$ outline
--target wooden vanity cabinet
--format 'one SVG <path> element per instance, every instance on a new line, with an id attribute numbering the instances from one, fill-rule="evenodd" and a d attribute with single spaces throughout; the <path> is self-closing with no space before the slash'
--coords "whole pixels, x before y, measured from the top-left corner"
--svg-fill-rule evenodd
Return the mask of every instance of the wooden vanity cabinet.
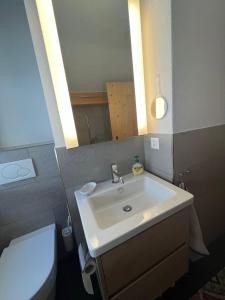
<path id="1" fill-rule="evenodd" d="M 171 216 L 141 233 L 105 253 L 96 259 L 100 286 L 104 300 L 112 299 L 113 300 L 152 300 L 158 297 L 171 286 L 184 274 L 188 271 L 188 248 L 187 244 L 188 236 L 188 209 L 184 209 Z"/>

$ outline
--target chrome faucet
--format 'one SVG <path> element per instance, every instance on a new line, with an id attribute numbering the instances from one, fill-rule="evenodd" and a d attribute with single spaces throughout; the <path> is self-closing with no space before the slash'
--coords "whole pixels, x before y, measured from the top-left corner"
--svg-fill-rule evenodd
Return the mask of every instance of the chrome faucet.
<path id="1" fill-rule="evenodd" d="M 112 183 L 117 183 L 121 182 L 119 183 L 124 184 L 124 180 L 121 174 L 119 174 L 117 164 L 113 163 L 111 166 L 112 178 Z"/>

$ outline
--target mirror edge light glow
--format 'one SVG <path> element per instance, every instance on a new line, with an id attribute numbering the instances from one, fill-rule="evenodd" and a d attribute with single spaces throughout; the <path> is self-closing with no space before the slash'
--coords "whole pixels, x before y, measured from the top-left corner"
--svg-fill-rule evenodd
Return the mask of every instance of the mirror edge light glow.
<path id="1" fill-rule="evenodd" d="M 37 9 L 42 32 L 47 55 L 49 66 L 50 71 L 55 92 L 56 99 L 63 132 L 65 143 L 67 149 L 79 146 L 77 136 L 71 104 L 67 82 L 65 72 L 62 56 L 58 34 L 56 24 L 53 7 L 52 0 L 36 0 L 36 5 Z"/>
<path id="2" fill-rule="evenodd" d="M 129 19 L 131 40 L 131 44 L 133 65 L 134 80 L 135 92 L 136 103 L 137 117 L 138 131 L 139 135 L 148 134 L 147 122 L 146 99 L 145 91 L 144 72 L 143 52 L 142 45 L 141 17 L 140 12 L 140 0 L 128 0 L 128 5 Z"/>

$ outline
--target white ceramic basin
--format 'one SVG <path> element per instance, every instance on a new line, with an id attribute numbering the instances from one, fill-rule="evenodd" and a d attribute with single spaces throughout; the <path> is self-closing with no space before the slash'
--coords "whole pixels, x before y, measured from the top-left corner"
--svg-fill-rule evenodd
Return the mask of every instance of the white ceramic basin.
<path id="1" fill-rule="evenodd" d="M 140 180 L 133 181 L 129 181 L 123 185 L 114 186 L 114 188 L 107 191 L 104 191 L 92 196 L 88 199 L 94 216 L 96 221 L 98 225 L 101 229 L 105 229 L 126 219 L 136 214 L 144 211 L 160 204 L 171 198 L 176 194 L 174 192 L 152 180 L 146 176 L 147 177 L 136 178 Z M 128 211 L 125 211 L 127 207 Z"/>
<path id="2" fill-rule="evenodd" d="M 157 177 L 145 172 L 144 174 L 136 177 L 129 175 L 124 177 L 125 184 L 114 184 L 110 181 L 108 181 L 98 184 L 96 190 L 92 195 L 85 197 L 78 191 L 74 192 L 77 202 L 86 239 L 91 256 L 95 257 L 100 255 L 135 235 L 157 223 L 176 212 L 191 204 L 193 200 L 193 196 L 189 193 L 180 189 L 173 185 Z"/>

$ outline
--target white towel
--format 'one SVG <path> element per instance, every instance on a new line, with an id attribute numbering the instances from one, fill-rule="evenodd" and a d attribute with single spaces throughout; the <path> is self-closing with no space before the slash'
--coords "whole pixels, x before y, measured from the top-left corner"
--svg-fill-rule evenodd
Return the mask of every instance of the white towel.
<path id="1" fill-rule="evenodd" d="M 209 255 L 209 252 L 204 242 L 201 228 L 197 214 L 197 213 L 193 203 L 191 206 L 190 213 L 190 230 L 189 245 L 191 249 L 198 253 L 202 255 Z"/>
<path id="2" fill-rule="evenodd" d="M 203 237 L 203 236 L 199 220 L 194 204 L 192 204 L 190 210 L 190 230 L 189 245 L 192 250 L 196 253 L 202 255 L 208 255 L 210 254 L 204 242 Z M 183 180 L 182 178 L 181 181 L 179 185 L 178 186 L 182 189 L 188 191 L 189 191 L 186 185 Z M 193 259 L 194 261 L 196 257 L 196 255 L 192 255 Z"/>

